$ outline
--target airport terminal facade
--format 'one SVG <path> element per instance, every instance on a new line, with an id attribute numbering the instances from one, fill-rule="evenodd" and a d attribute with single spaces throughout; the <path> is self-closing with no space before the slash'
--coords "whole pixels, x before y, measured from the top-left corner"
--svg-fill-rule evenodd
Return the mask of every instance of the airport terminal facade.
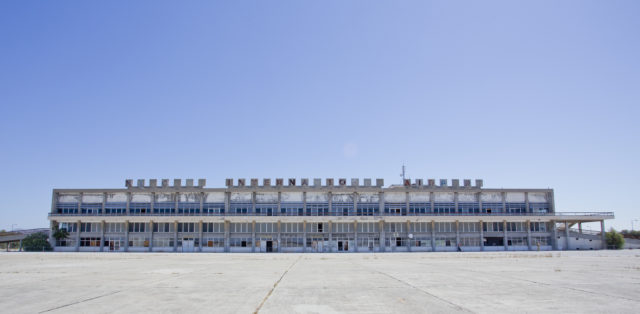
<path id="1" fill-rule="evenodd" d="M 482 180 L 450 180 L 404 180 L 404 184 L 385 187 L 382 179 L 350 179 L 312 179 L 262 179 L 226 179 L 224 188 L 206 188 L 204 179 L 173 180 L 173 184 L 167 179 L 146 181 L 127 180 L 123 189 L 54 189 L 49 217 L 51 232 L 50 241 L 56 251 L 187 252 L 400 252 L 542 250 L 571 249 L 570 228 L 577 225 L 579 232 L 575 239 L 582 235 L 582 222 L 599 222 L 603 231 L 604 220 L 614 218 L 611 212 L 555 212 L 553 189 L 484 189 Z M 66 229 L 69 235 L 56 240 L 53 235 L 57 229 Z M 604 249 L 604 231 L 597 238 Z"/>

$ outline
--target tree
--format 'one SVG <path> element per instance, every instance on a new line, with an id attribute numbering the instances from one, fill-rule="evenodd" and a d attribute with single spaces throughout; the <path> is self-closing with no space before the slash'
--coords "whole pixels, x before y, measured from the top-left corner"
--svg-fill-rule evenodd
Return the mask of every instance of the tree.
<path id="1" fill-rule="evenodd" d="M 25 251 L 44 251 L 42 250 L 48 251 L 52 250 L 50 243 L 48 242 L 47 235 L 43 233 L 34 233 L 27 236 L 22 240 L 22 244 Z"/>
<path id="2" fill-rule="evenodd" d="M 611 228 L 610 231 L 605 233 L 605 237 L 607 245 L 607 247 L 613 247 L 616 249 L 622 249 L 624 246 L 625 241 L 623 235 L 617 232 L 615 229 Z"/>
<path id="3" fill-rule="evenodd" d="M 54 228 L 53 237 L 58 241 L 65 239 L 69 236 L 69 235 L 68 231 L 64 228 L 60 229 L 57 225 Z"/>

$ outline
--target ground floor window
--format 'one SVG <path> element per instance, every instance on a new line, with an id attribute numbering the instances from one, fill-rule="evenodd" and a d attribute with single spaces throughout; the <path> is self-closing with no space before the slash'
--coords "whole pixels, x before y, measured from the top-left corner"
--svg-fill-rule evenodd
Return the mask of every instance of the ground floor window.
<path id="1" fill-rule="evenodd" d="M 508 240 L 508 246 L 527 246 L 527 238 L 525 237 L 509 237 Z"/>
<path id="2" fill-rule="evenodd" d="M 548 237 L 532 237 L 532 245 L 536 246 L 538 245 L 542 246 L 546 246 L 551 245 L 551 239 Z"/>
<path id="3" fill-rule="evenodd" d="M 478 237 L 461 237 L 460 240 L 460 246 L 472 246 L 479 247 L 480 245 L 480 238 Z"/>
<path id="4" fill-rule="evenodd" d="M 129 241 L 129 247 L 149 247 L 149 239 L 145 237 L 130 236 Z"/>
<path id="5" fill-rule="evenodd" d="M 504 246 L 504 238 L 502 237 L 485 237 L 484 240 L 485 243 L 484 246 Z"/>
<path id="6" fill-rule="evenodd" d="M 358 247 L 367 247 L 371 249 L 375 247 L 379 247 L 380 243 L 380 239 L 379 236 L 373 235 L 367 235 L 359 234 L 358 237 L 357 243 Z"/>
<path id="7" fill-rule="evenodd" d="M 104 242 L 104 246 L 106 250 L 113 251 L 118 251 L 122 248 L 124 248 L 125 241 L 123 237 L 105 237 Z"/>
<path id="8" fill-rule="evenodd" d="M 412 242 L 412 246 L 419 247 L 431 247 L 431 241 L 430 237 L 415 237 Z"/>
<path id="9" fill-rule="evenodd" d="M 156 237 L 154 236 L 153 242 L 153 246 L 156 247 L 173 247 L 173 238 L 163 237 Z"/>
<path id="10" fill-rule="evenodd" d="M 210 237 L 206 238 L 203 238 L 203 247 L 224 247 L 224 238 L 221 238 Z"/>
<path id="11" fill-rule="evenodd" d="M 101 238 L 97 237 L 91 237 L 87 238 L 80 238 L 80 246 L 83 247 L 98 247 L 100 246 Z"/>
<path id="12" fill-rule="evenodd" d="M 303 241 L 303 236 L 301 235 L 294 235 L 290 236 L 282 236 L 281 238 L 282 246 L 285 247 L 303 247 L 304 242 Z"/>
<path id="13" fill-rule="evenodd" d="M 230 241 L 230 247 L 252 247 L 252 239 L 250 238 L 231 238 Z"/>
<path id="14" fill-rule="evenodd" d="M 76 241 L 75 239 L 61 239 L 56 241 L 56 246 L 61 247 L 75 247 Z"/>
<path id="15" fill-rule="evenodd" d="M 456 244 L 456 237 L 438 236 L 435 238 L 435 245 L 438 247 L 448 247 L 455 246 Z"/>
<path id="16" fill-rule="evenodd" d="M 390 247 L 402 247 L 407 246 L 408 242 L 408 239 L 403 237 L 388 237 L 386 238 L 385 239 L 385 246 Z"/>

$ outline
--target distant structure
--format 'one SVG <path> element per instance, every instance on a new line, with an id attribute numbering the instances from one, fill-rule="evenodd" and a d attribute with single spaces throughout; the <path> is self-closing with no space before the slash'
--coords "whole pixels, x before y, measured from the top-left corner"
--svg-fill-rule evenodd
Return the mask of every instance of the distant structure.
<path id="1" fill-rule="evenodd" d="M 370 180 L 348 179 L 312 179 L 281 178 L 260 180 L 226 179 L 224 188 L 205 188 L 205 179 L 186 179 L 184 186 L 181 179 L 175 179 L 171 186 L 169 179 L 155 180 L 127 180 L 123 189 L 54 189 L 49 217 L 51 235 L 58 228 L 65 228 L 70 233 L 66 239 L 49 238 L 55 251 L 204 252 L 410 252 L 538 250 L 604 249 L 604 220 L 615 218 L 612 212 L 556 213 L 553 189 L 484 189 L 482 180 L 454 180 L 440 179 L 438 186 L 435 179 L 403 179 L 403 184 L 384 187 L 383 179 Z M 581 227 L 584 222 L 600 222 L 601 232 L 585 232 Z"/>

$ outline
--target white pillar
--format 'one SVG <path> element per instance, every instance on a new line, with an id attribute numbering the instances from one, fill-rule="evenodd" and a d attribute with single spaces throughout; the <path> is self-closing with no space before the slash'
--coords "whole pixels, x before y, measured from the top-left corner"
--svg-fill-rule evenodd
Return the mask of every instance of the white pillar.
<path id="1" fill-rule="evenodd" d="M 149 223 L 149 252 L 153 252 L 153 244 L 154 230 L 153 232 L 154 227 L 154 223 L 155 222 L 151 221 Z"/>
<path id="2" fill-rule="evenodd" d="M 569 250 L 569 224 L 566 220 L 565 223 L 565 250 Z"/>
<path id="3" fill-rule="evenodd" d="M 125 244 L 124 251 L 127 252 L 128 252 L 129 246 L 129 220 L 125 221 Z"/>
<path id="4" fill-rule="evenodd" d="M 174 246 L 173 251 L 176 252 L 177 252 L 178 234 L 178 221 L 174 221 Z"/>
<path id="5" fill-rule="evenodd" d="M 507 251 L 508 251 L 508 243 L 507 228 L 507 224 L 506 220 L 504 221 L 503 222 L 503 238 L 504 250 Z"/>
<path id="6" fill-rule="evenodd" d="M 480 231 L 480 250 L 483 251 L 484 251 L 484 231 L 483 229 L 484 225 L 483 225 L 484 223 L 481 219 L 479 223 Z"/>
<path id="7" fill-rule="evenodd" d="M 527 233 L 527 238 L 528 250 L 530 251 L 532 250 L 531 235 L 530 221 L 528 219 L 526 223 Z"/>
<path id="8" fill-rule="evenodd" d="M 105 228 L 106 224 L 104 220 L 102 221 L 101 222 L 101 235 L 100 248 L 100 252 L 103 252 L 104 248 L 105 234 Z M 104 209 L 103 210 L 104 212 Z"/>
<path id="9" fill-rule="evenodd" d="M 79 251 L 80 241 L 81 223 L 81 222 L 79 219 L 77 222 L 76 243 L 75 246 L 75 251 L 77 252 Z"/>
<path id="10" fill-rule="evenodd" d="M 202 248 L 203 234 L 203 222 L 201 219 L 199 222 L 199 240 L 198 251 L 201 252 L 202 252 Z"/>
<path id="11" fill-rule="evenodd" d="M 307 221 L 305 219 L 303 222 L 303 252 L 306 253 L 307 251 L 307 228 L 306 230 L 307 225 Z M 305 214 L 306 212 L 306 208 L 305 208 L 304 212 L 305 210 Z"/>
<path id="12" fill-rule="evenodd" d="M 601 231 L 602 249 L 606 250 L 607 249 L 606 236 L 604 220 L 601 220 Z"/>
<path id="13" fill-rule="evenodd" d="M 434 252 L 436 251 L 435 240 L 435 222 L 433 219 L 431 222 L 431 241 L 432 251 Z"/>

